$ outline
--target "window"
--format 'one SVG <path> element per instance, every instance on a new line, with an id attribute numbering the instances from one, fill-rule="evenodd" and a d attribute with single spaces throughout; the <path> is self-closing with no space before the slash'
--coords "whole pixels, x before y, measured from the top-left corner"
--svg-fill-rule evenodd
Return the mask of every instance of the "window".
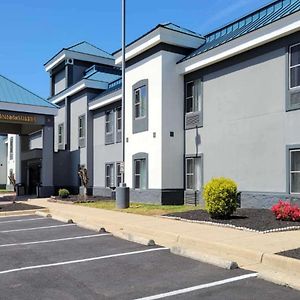
<path id="1" fill-rule="evenodd" d="M 290 150 L 290 193 L 294 193 L 299 194 L 300 192 L 300 149 L 296 149 L 294 150 Z"/>
<path id="2" fill-rule="evenodd" d="M 108 145 L 114 143 L 114 114 L 112 110 L 111 111 L 107 111 L 105 114 L 105 144 Z"/>
<path id="3" fill-rule="evenodd" d="M 59 124 L 58 127 L 58 145 L 61 146 L 64 144 L 64 124 L 62 123 L 63 124 Z"/>
<path id="4" fill-rule="evenodd" d="M 119 107 L 117 108 L 116 109 L 116 142 L 118 143 L 122 141 L 122 109 L 123 108 Z"/>
<path id="5" fill-rule="evenodd" d="M 121 107 L 119 107 L 116 109 L 117 121 L 117 127 L 116 125 L 117 131 L 122 131 L 122 111 Z"/>
<path id="6" fill-rule="evenodd" d="M 202 186 L 202 158 L 200 157 L 190 157 L 186 158 L 186 189 L 189 190 L 201 190 Z"/>
<path id="7" fill-rule="evenodd" d="M 185 128 L 188 129 L 199 127 L 203 126 L 203 122 L 202 101 L 202 82 L 200 79 L 194 81 L 186 82 L 185 93 Z"/>
<path id="8" fill-rule="evenodd" d="M 289 83 L 287 84 L 287 88 L 286 109 L 287 111 L 291 110 L 300 109 L 300 42 L 299 44 L 293 45 L 289 47 L 288 64 Z"/>
<path id="9" fill-rule="evenodd" d="M 143 86 L 135 90 L 135 118 L 142 118 L 146 116 L 145 114 L 146 96 L 146 86 Z"/>
<path id="10" fill-rule="evenodd" d="M 298 44 L 290 47 L 290 55 L 289 64 L 290 82 L 290 86 L 291 90 L 293 88 L 300 87 L 300 44 Z"/>
<path id="11" fill-rule="evenodd" d="M 113 120 L 112 115 L 113 117 L 112 111 L 108 111 L 107 113 L 106 111 L 105 118 L 105 126 L 106 134 L 111 134 L 113 131 Z"/>
<path id="12" fill-rule="evenodd" d="M 79 144 L 80 149 L 81 147 L 85 147 L 85 115 L 83 115 L 78 118 L 78 128 Z"/>
<path id="13" fill-rule="evenodd" d="M 134 162 L 134 187 L 137 189 L 145 189 L 147 188 L 146 175 L 146 159 L 135 159 Z"/>
<path id="14" fill-rule="evenodd" d="M 121 167 L 121 163 L 116 163 L 116 186 L 119 187 L 121 185 L 122 181 L 122 176 Z"/>
<path id="15" fill-rule="evenodd" d="M 106 179 L 105 186 L 109 188 L 114 186 L 114 165 L 113 163 L 109 163 L 105 165 L 105 173 Z"/>
<path id="16" fill-rule="evenodd" d="M 149 80 L 145 79 L 138 82 L 132 86 L 132 118 L 133 122 L 132 127 L 133 134 L 143 132 L 148 130 L 148 117 L 149 95 L 149 86 L 148 81 Z"/>
<path id="17" fill-rule="evenodd" d="M 9 159 L 12 160 L 13 160 L 14 147 L 13 146 L 13 137 L 10 137 L 10 147 L 9 145 L 10 152 L 9 150 L 10 155 Z"/>
<path id="18" fill-rule="evenodd" d="M 201 91 L 201 80 L 197 80 L 195 81 L 187 82 L 186 85 L 186 100 L 185 109 L 186 113 L 195 112 L 199 112 L 202 110 Z"/>

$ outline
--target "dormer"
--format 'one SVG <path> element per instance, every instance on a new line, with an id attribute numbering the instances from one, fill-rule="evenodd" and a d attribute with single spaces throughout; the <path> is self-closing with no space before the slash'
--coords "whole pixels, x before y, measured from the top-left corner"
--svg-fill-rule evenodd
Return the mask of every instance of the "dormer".
<path id="1" fill-rule="evenodd" d="M 94 65 L 105 66 L 112 69 L 115 65 L 114 57 L 110 54 L 89 43 L 85 41 L 67 48 L 64 48 L 60 51 L 48 61 L 44 64 L 46 72 L 49 72 L 51 79 L 51 85 L 50 98 L 60 93 L 71 86 L 83 79 L 86 74 L 86 70 Z"/>
<path id="2" fill-rule="evenodd" d="M 156 47 L 161 46 L 162 50 L 170 48 L 176 48 L 176 50 L 180 50 L 183 54 L 187 54 L 198 48 L 205 43 L 205 39 L 202 35 L 176 25 L 172 23 L 164 23 L 158 25 L 154 28 L 139 38 L 132 42 L 126 46 L 126 61 L 133 60 L 147 51 L 150 51 Z M 121 64 L 122 60 L 122 54 L 121 49 L 113 53 L 116 60 L 116 65 Z"/>

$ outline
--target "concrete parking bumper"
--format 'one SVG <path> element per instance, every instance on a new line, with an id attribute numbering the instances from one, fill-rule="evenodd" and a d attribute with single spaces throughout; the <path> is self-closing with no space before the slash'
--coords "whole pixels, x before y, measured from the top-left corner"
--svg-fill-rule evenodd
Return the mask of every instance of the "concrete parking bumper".
<path id="1" fill-rule="evenodd" d="M 278 232 L 264 234 L 202 224 L 198 224 L 156 217 L 151 217 L 73 205 L 49 202 L 45 199 L 28 200 L 30 204 L 46 207 L 53 218 L 62 221 L 72 220 L 82 227 L 98 231 L 101 227 L 118 237 L 143 244 L 155 244 L 170 248 L 172 252 L 198 260 L 229 269 L 239 267 L 258 272 L 261 277 L 273 282 L 293 287 L 300 290 L 300 264 L 298 260 L 280 256 L 273 253 L 276 253 L 300 247 L 300 231 Z M 46 216 L 48 212 L 41 213 Z"/>

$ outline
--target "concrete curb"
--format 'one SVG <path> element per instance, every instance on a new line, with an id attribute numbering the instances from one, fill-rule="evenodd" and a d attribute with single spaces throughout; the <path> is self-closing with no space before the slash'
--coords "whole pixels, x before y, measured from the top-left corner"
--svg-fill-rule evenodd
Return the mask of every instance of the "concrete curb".
<path id="1" fill-rule="evenodd" d="M 41 209 L 24 210 L 16 211 L 14 211 L 0 212 L 0 217 L 15 216 L 23 216 L 36 214 L 38 212 L 49 212 L 49 209 L 45 208 L 43 208 Z"/>
<path id="2" fill-rule="evenodd" d="M 233 260 L 224 257 L 206 253 L 206 249 L 215 249 L 219 247 L 214 243 L 201 241 L 198 249 L 199 243 L 195 243 L 195 240 L 181 237 L 172 233 L 155 231 L 150 229 L 146 230 L 137 226 L 126 225 L 126 230 L 118 221 L 110 221 L 110 224 L 103 222 L 100 224 L 91 220 L 81 220 L 72 215 L 72 218 L 79 227 L 94 231 L 99 232 L 100 228 L 104 228 L 114 236 L 123 239 L 145 245 L 151 246 L 155 244 L 170 248 L 172 253 L 191 258 L 202 262 L 211 264 L 226 269 L 233 269 L 238 267 L 238 264 Z M 67 214 L 63 215 L 54 212 L 51 214 L 53 219 L 64 222 L 65 223 L 71 217 Z M 249 251 L 246 251 L 244 261 L 248 261 L 247 256 L 249 256 Z M 215 252 L 220 253 L 224 251 L 224 247 Z M 224 252 L 228 252 L 232 249 L 228 249 Z M 242 252 L 242 249 L 237 252 Z"/>
<path id="3" fill-rule="evenodd" d="M 263 279 L 270 280 L 276 283 L 281 285 L 288 286 L 295 289 L 300 290 L 300 260 L 274 254 L 265 253 L 262 258 L 262 263 L 260 267 L 259 277 Z"/>

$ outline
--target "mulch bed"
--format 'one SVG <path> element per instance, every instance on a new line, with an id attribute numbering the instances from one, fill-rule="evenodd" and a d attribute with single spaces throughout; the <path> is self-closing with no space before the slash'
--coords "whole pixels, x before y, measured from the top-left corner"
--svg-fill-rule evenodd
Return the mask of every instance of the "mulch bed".
<path id="1" fill-rule="evenodd" d="M 231 227 L 259 232 L 266 233 L 276 231 L 280 231 L 293 230 L 300 229 L 300 222 L 284 221 L 277 220 L 271 210 L 265 209 L 239 209 L 228 219 L 212 219 L 209 215 L 205 210 L 196 210 L 179 213 L 173 213 L 164 216 L 182 220 L 188 220 L 192 222 L 209 223 L 214 225 L 215 224 L 221 226 Z"/>
<path id="2" fill-rule="evenodd" d="M 85 199 L 83 195 L 70 195 L 69 197 L 65 198 L 64 198 L 57 196 L 51 196 L 51 198 L 47 200 L 50 202 L 68 203 L 72 204 L 75 203 L 84 203 L 100 201 L 107 200 L 111 200 L 106 197 L 92 196 L 87 196 Z"/>
<path id="3" fill-rule="evenodd" d="M 283 256 L 292 258 L 296 259 L 300 259 L 300 248 L 296 248 L 296 249 L 289 250 L 277 253 L 276 254 Z"/>
<path id="4" fill-rule="evenodd" d="M 0 207 L 0 212 L 13 211 L 25 210 L 42 209 L 43 207 L 36 206 L 34 205 L 30 205 L 22 203 L 11 203 L 7 204 L 1 204 Z"/>

